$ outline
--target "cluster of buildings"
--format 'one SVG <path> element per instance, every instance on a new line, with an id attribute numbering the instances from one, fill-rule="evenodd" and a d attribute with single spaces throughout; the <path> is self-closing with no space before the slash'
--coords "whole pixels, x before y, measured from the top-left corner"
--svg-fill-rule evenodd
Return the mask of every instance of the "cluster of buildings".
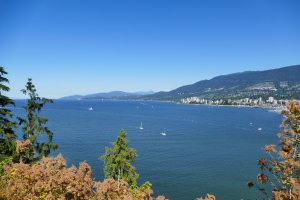
<path id="1" fill-rule="evenodd" d="M 267 107 L 282 107 L 287 105 L 289 101 L 290 100 L 282 99 L 278 100 L 273 97 L 269 97 L 265 101 L 262 97 L 255 99 L 250 98 L 234 99 L 228 99 L 222 100 L 224 99 L 214 100 L 210 100 L 198 97 L 188 97 L 190 98 L 185 98 L 180 100 L 181 103 L 188 104 L 195 104 L 214 105 L 231 105 L 248 106 Z M 300 105 L 300 100 L 296 100 L 296 103 Z"/>

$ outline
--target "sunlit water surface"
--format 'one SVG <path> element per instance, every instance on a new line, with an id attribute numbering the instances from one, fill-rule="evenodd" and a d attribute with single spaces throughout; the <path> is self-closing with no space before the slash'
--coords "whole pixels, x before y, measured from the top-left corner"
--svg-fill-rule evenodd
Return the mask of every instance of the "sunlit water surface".
<path id="1" fill-rule="evenodd" d="M 207 193 L 215 194 L 220 200 L 251 199 L 258 196 L 257 191 L 248 189 L 246 183 L 250 180 L 255 180 L 258 169 L 256 161 L 259 156 L 266 156 L 263 151 L 264 144 L 276 143 L 278 139 L 276 135 L 278 131 L 281 118 L 278 114 L 269 112 L 265 109 L 182 105 L 173 103 L 138 101 L 55 101 L 55 103 L 47 106 L 41 114 L 49 119 L 48 126 L 55 133 L 54 142 L 58 144 L 59 148 L 54 154 L 62 153 L 67 161 L 68 165 L 74 164 L 78 166 L 79 162 L 85 160 L 91 165 L 95 179 L 103 180 L 103 163 L 97 158 L 104 153 L 104 147 L 109 146 L 111 142 L 115 140 L 121 128 L 125 130 L 130 141 L 129 145 L 137 150 L 138 156 L 134 164 L 140 176 L 139 184 L 147 180 L 151 182 L 156 195 L 163 194 L 172 200 L 191 200 Z M 14 111 L 17 115 L 25 115 L 22 106 L 24 101 L 17 101 L 17 105 Z M 144 130 L 138 129 L 142 120 Z M 166 136 L 160 134 L 165 130 Z M 87 108 L 93 107 L 92 112 Z M 257 128 L 262 128 L 261 132 Z"/>

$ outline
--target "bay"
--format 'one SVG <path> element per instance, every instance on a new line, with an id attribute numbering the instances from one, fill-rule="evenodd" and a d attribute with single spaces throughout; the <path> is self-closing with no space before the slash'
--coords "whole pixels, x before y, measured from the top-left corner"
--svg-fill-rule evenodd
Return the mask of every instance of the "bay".
<path id="1" fill-rule="evenodd" d="M 259 171 L 256 161 L 261 156 L 267 157 L 263 150 L 263 145 L 278 143 L 277 134 L 282 117 L 278 114 L 269 112 L 265 109 L 250 108 L 185 105 L 165 102 L 137 101 L 66 101 L 56 100 L 53 104 L 47 105 L 41 114 L 49 119 L 48 126 L 54 133 L 54 142 L 58 144 L 59 148 L 53 155 L 60 153 L 64 155 L 68 165 L 76 164 L 85 160 L 91 165 L 96 180 L 103 180 L 103 163 L 97 159 L 104 153 L 104 148 L 114 141 L 122 128 L 126 131 L 130 146 L 137 150 L 138 156 L 134 164 L 140 176 L 138 183 L 146 181 L 152 182 L 155 195 L 163 194 L 172 200 L 190 200 L 208 193 L 216 195 L 217 199 L 231 200 L 238 199 L 252 199 L 261 195 L 254 189 L 248 190 L 247 184 L 248 180 L 255 180 L 256 175 Z M 14 109 L 15 115 L 24 116 L 24 112 L 22 108 L 24 101 L 18 100 Z M 138 129 L 142 120 L 144 130 Z M 166 131 L 166 136 L 161 135 L 162 131 Z M 262 128 L 261 132 L 257 128 Z M 91 106 L 93 110 L 89 110 Z"/>

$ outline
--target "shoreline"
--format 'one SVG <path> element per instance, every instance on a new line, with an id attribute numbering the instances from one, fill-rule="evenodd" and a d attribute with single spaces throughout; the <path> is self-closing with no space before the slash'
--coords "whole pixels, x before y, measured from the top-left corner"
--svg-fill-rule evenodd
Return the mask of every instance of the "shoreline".
<path id="1" fill-rule="evenodd" d="M 87 99 L 69 100 L 55 99 L 55 101 L 127 101 L 140 102 L 138 101 L 145 102 L 154 102 L 169 103 L 173 103 L 181 105 L 196 106 L 203 106 L 222 107 L 228 107 L 247 108 L 253 108 L 268 109 L 269 112 L 275 112 L 280 114 L 282 111 L 286 109 L 286 106 L 279 106 L 275 107 L 269 106 L 263 106 L 245 105 L 227 105 L 203 104 L 198 104 L 194 103 L 188 104 L 190 103 L 184 103 L 176 101 L 166 100 L 160 100 L 134 99 Z M 20 100 L 19 98 L 18 100 Z"/>
<path id="2" fill-rule="evenodd" d="M 223 105 L 207 104 L 189 104 L 185 103 L 175 102 L 177 104 L 186 105 L 201 106 L 205 106 L 222 107 L 235 107 L 242 108 L 240 107 L 245 108 L 259 108 L 268 109 L 269 112 L 277 112 L 281 111 L 286 110 L 286 106 L 273 107 L 271 106 L 260 106 L 244 105 Z M 171 100 L 170 102 L 172 102 Z"/>

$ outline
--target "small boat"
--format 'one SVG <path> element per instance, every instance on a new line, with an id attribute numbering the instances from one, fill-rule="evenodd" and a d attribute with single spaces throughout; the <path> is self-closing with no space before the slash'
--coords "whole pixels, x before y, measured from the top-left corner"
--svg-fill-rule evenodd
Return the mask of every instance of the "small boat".
<path id="1" fill-rule="evenodd" d="M 87 109 L 90 111 L 93 111 L 93 108 L 91 107 Z"/>
<path id="2" fill-rule="evenodd" d="M 162 136 L 166 136 L 166 134 L 165 130 L 162 132 L 161 133 Z"/>
<path id="3" fill-rule="evenodd" d="M 260 131 L 263 129 L 261 128 L 256 129 L 259 131 Z"/>
<path id="4" fill-rule="evenodd" d="M 142 120 L 141 122 L 141 124 L 139 128 L 141 130 L 143 130 L 144 129 L 142 124 Z"/>

